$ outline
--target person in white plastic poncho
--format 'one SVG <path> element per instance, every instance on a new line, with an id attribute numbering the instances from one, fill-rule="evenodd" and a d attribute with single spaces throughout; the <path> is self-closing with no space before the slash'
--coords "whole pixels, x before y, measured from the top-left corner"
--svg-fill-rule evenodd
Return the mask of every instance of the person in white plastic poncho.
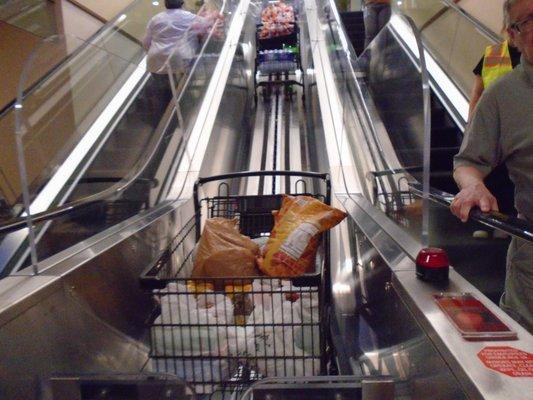
<path id="1" fill-rule="evenodd" d="M 203 7 L 197 15 L 182 9 L 183 0 L 165 0 L 166 10 L 156 15 L 149 21 L 143 41 L 143 46 L 147 52 L 147 69 L 152 73 L 150 101 L 148 105 L 151 109 L 150 114 L 157 115 L 167 108 L 172 98 L 172 92 L 168 75 L 169 69 L 174 75 L 175 83 L 179 86 L 185 81 L 182 77 L 189 68 L 197 52 L 199 41 L 199 36 L 207 34 L 215 22 L 220 18 L 218 12 L 208 12 Z"/>
<path id="2" fill-rule="evenodd" d="M 186 68 L 196 52 L 199 35 L 206 34 L 220 16 L 216 12 L 209 13 L 203 7 L 197 15 L 182 9 L 184 0 L 165 0 L 166 10 L 156 15 L 149 21 L 143 42 L 143 46 L 147 52 L 147 69 L 154 74 L 166 74 L 166 63 L 171 55 L 170 66 L 178 68 Z"/>

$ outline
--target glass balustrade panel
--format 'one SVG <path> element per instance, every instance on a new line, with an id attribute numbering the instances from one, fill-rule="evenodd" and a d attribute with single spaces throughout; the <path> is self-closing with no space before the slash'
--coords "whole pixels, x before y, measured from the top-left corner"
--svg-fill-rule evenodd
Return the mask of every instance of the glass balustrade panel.
<path id="1" fill-rule="evenodd" d="M 467 98 L 469 96 L 474 84 L 474 77 L 472 71 L 482 57 L 485 47 L 493 43 L 491 39 L 482 32 L 469 20 L 455 9 L 438 0 L 426 0 L 422 1 L 411 1 L 393 2 L 397 9 L 412 18 L 420 32 L 425 46 L 432 56 Z"/>
<path id="2" fill-rule="evenodd" d="M 57 70 L 28 96 L 21 96 L 21 106 L 17 112 L 17 125 L 12 132 L 21 132 L 21 153 L 26 171 L 29 204 L 32 216 L 60 207 L 72 206 L 76 209 L 50 221 L 34 224 L 37 261 L 47 258 L 166 200 L 164 192 L 168 177 L 162 173 L 162 163 L 168 163 L 170 147 L 175 146 L 176 154 L 187 145 L 187 137 L 176 138 L 182 134 L 183 128 L 192 126 L 197 115 L 189 109 L 184 119 L 179 120 L 174 109 L 173 97 L 186 99 L 198 105 L 202 100 L 225 39 L 225 29 L 221 27 L 217 37 L 208 32 L 195 38 L 199 43 L 192 58 L 200 60 L 194 68 L 191 64 L 192 78 L 178 82 L 173 94 L 167 74 L 157 76 L 148 72 L 144 60 L 114 51 L 99 43 L 77 43 L 80 39 L 71 37 L 55 37 L 44 42 L 28 62 L 29 71 L 52 51 L 76 45 L 81 49 L 74 58 Z M 23 263 L 16 261 L 17 267 L 31 264 L 27 247 Z M 19 234 L 18 246 L 27 246 L 27 238 Z M 231 8 L 227 7 L 224 20 L 231 21 Z M 210 56 L 204 57 L 198 53 L 208 51 Z"/>

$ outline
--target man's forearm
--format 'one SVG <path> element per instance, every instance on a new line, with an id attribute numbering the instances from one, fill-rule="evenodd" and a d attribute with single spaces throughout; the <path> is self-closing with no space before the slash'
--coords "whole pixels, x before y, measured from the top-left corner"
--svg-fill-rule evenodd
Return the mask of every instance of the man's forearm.
<path id="1" fill-rule="evenodd" d="M 461 190 L 467 187 L 482 184 L 484 185 L 483 181 L 485 177 L 484 173 L 474 167 L 468 166 L 458 166 L 454 171 L 454 179 Z"/>

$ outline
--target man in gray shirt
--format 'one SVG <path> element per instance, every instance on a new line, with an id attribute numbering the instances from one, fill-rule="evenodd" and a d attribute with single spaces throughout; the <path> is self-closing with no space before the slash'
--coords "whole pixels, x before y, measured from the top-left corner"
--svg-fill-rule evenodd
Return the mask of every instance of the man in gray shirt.
<path id="1" fill-rule="evenodd" d="M 516 188 L 515 205 L 520 217 L 533 223 L 533 0 L 506 0 L 505 7 L 510 19 L 509 32 L 522 52 L 521 66 L 499 80 L 486 91 L 478 104 L 473 118 L 467 129 L 460 151 L 454 161 L 454 177 L 460 189 L 451 206 L 451 211 L 465 223 L 472 207 L 478 207 L 485 212 L 498 209 L 497 201 L 484 184 L 483 180 L 494 167 L 501 163 L 505 163 Z M 531 332 L 533 332 L 533 244 L 513 237 L 508 253 L 505 291 L 500 302 L 501 307 Z"/>

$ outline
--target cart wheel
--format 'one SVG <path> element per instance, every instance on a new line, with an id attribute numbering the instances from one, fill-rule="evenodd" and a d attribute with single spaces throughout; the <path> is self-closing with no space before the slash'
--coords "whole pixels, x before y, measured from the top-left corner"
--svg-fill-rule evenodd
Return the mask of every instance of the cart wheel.
<path id="1" fill-rule="evenodd" d="M 271 90 L 269 86 L 265 86 L 263 90 L 263 97 L 265 102 L 268 102 L 270 99 L 271 94 Z"/>
<path id="2" fill-rule="evenodd" d="M 332 358 L 329 363 L 328 368 L 328 375 L 332 376 L 336 376 L 339 375 L 339 371 L 337 366 L 335 362 L 334 361 L 334 357 L 330 357 Z"/>

